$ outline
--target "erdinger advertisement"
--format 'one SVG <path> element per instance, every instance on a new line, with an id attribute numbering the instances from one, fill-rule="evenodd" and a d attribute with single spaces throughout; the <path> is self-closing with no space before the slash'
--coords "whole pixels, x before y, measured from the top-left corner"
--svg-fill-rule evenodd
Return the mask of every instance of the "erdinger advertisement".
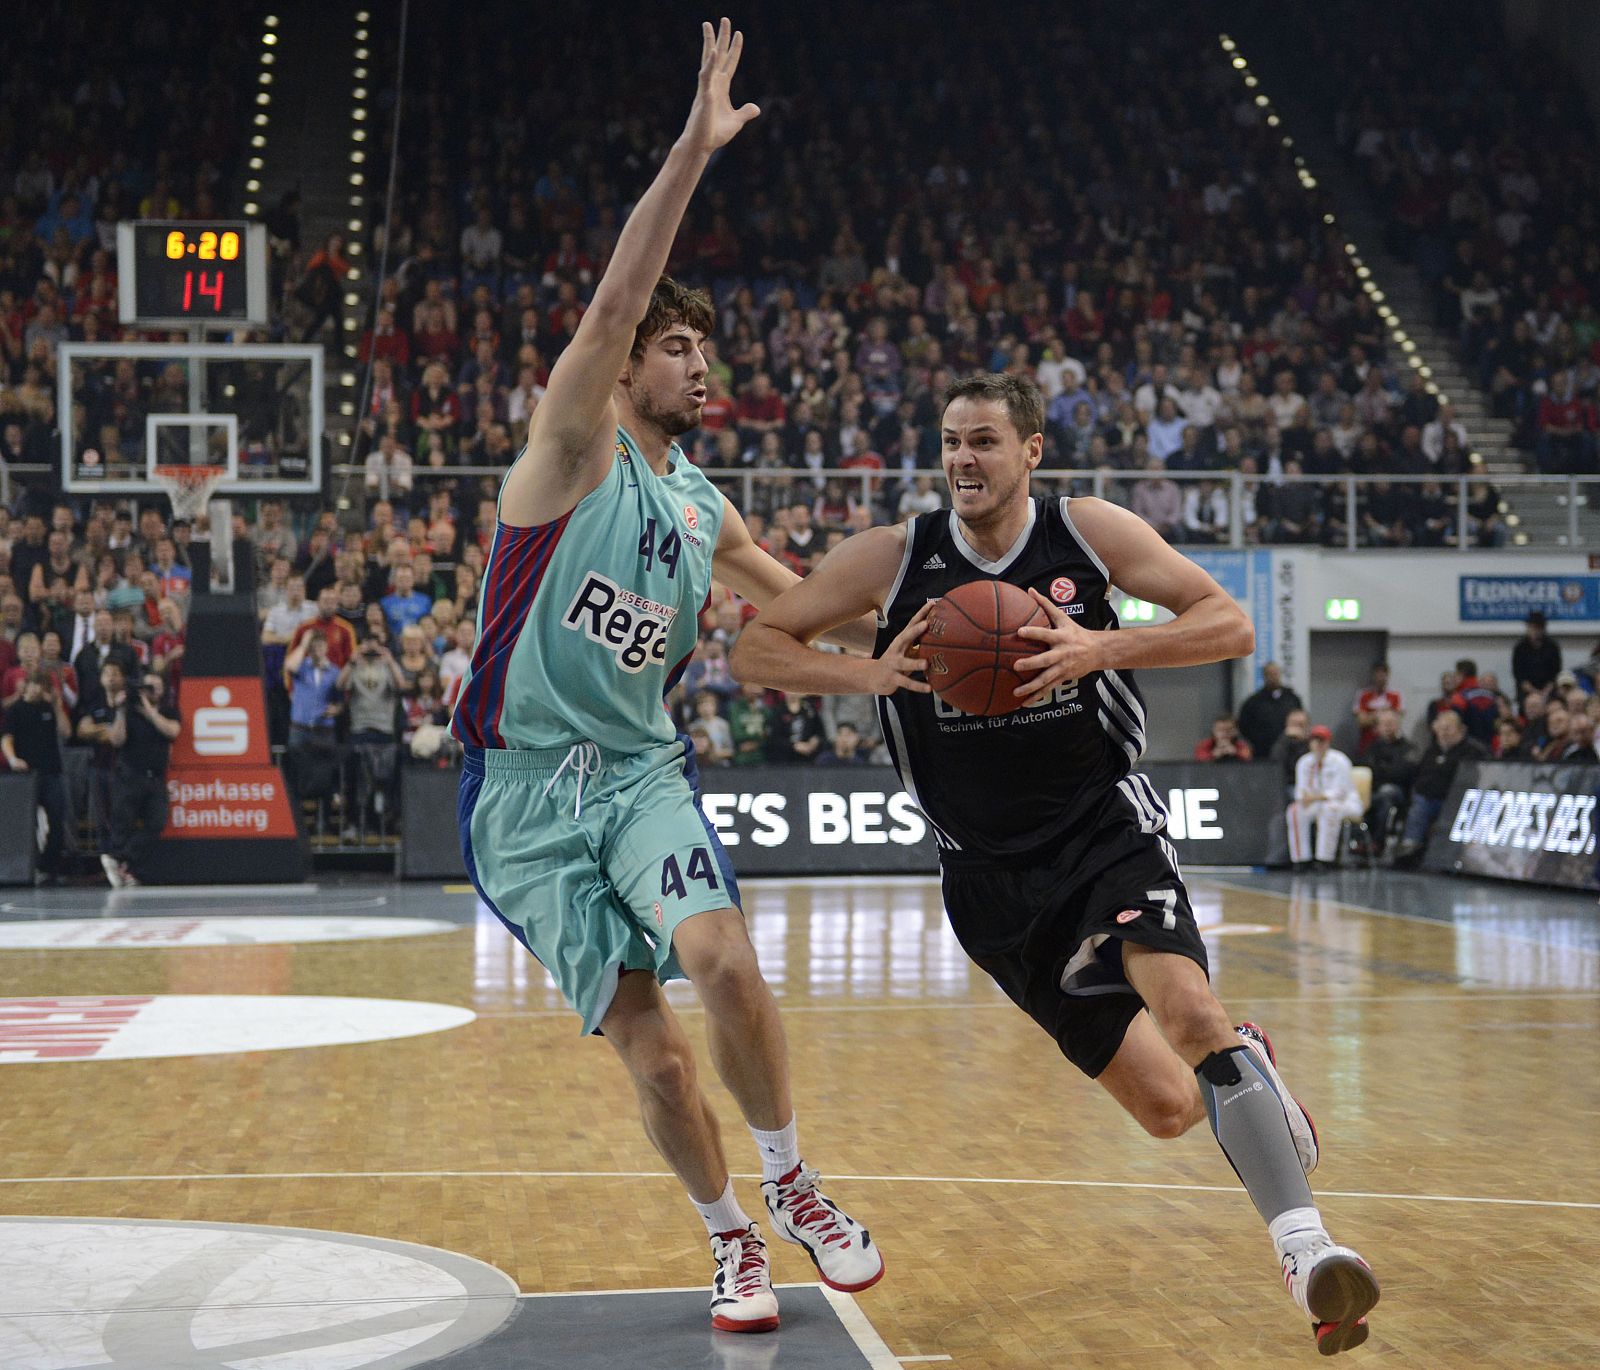
<path id="1" fill-rule="evenodd" d="M 271 763 L 259 643 L 248 596 L 199 596 L 194 600 L 178 697 L 183 730 L 171 748 L 167 778 L 169 820 L 153 859 L 152 879 L 164 883 L 252 883 L 303 880 L 308 864 L 282 773 Z"/>
<path id="2" fill-rule="evenodd" d="M 1433 870 L 1476 874 L 1536 883 L 1590 889 L 1596 888 L 1597 791 L 1600 787 L 1600 767 L 1500 762 L 1463 763 L 1432 832 L 1424 864 Z"/>

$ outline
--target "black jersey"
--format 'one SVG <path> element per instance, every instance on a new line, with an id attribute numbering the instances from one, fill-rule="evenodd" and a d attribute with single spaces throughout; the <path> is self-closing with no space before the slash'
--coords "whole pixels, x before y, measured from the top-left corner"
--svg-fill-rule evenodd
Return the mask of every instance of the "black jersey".
<path id="1" fill-rule="evenodd" d="M 1141 755 L 1145 744 L 1145 709 L 1131 672 L 1107 670 L 1060 684 L 1045 702 L 994 718 L 970 716 L 928 694 L 902 690 L 878 700 L 883 733 L 903 785 L 931 822 L 944 864 L 957 867 L 1027 864 L 1047 859 L 1063 842 L 1089 824 Z M 1107 569 L 1073 526 L 1068 498 L 1035 498 L 1030 502 L 1029 523 L 1002 559 L 991 563 L 965 541 L 950 510 L 920 515 L 909 524 L 905 555 L 887 604 L 875 651 L 881 653 L 923 604 L 964 583 L 988 578 L 1038 590 L 1088 630 L 1116 629 L 1119 622 L 1109 601 Z"/>

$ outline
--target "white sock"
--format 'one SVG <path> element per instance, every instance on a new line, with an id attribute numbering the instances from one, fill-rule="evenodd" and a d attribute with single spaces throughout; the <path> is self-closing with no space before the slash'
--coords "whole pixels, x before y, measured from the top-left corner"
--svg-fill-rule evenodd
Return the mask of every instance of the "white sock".
<path id="1" fill-rule="evenodd" d="M 1327 1238 L 1318 1209 L 1313 1206 L 1286 1210 L 1270 1222 L 1268 1231 L 1281 1258 L 1288 1246 L 1300 1247 L 1308 1237 Z"/>
<path id="2" fill-rule="evenodd" d="M 764 1181 L 777 1181 L 799 1166 L 800 1157 L 797 1139 L 796 1119 L 792 1117 L 789 1124 L 777 1131 L 764 1131 L 753 1127 L 749 1128 L 761 1152 Z"/>
<path id="3" fill-rule="evenodd" d="M 710 1235 L 715 1236 L 730 1232 L 741 1231 L 749 1226 L 750 1221 L 735 1196 L 730 1178 L 718 1199 L 708 1204 L 703 1204 L 690 1198 L 703 1220 Z"/>

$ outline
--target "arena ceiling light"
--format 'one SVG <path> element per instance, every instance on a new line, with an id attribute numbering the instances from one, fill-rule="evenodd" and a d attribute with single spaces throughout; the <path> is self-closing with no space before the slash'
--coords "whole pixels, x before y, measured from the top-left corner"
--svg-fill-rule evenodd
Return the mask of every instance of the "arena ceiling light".
<path id="1" fill-rule="evenodd" d="M 258 131 L 268 126 L 268 116 L 264 109 L 271 103 L 271 96 L 265 88 L 273 83 L 273 75 L 269 69 L 275 62 L 274 48 L 277 42 L 278 16 L 268 15 L 264 17 L 259 58 L 258 85 L 263 88 L 257 92 L 256 103 L 260 108 L 252 121 Z M 264 151 L 268 143 L 265 134 L 259 131 L 251 136 L 250 145 L 257 153 L 248 160 L 248 167 L 252 175 L 244 185 L 249 197 L 243 204 L 243 213 L 254 218 L 260 211 L 260 204 L 256 197 L 262 189 L 261 175 L 265 165 Z"/>
<path id="2" fill-rule="evenodd" d="M 1431 393 L 1437 393 L 1437 388 L 1432 382 L 1432 372 L 1417 353 L 1417 344 L 1404 332 L 1398 315 L 1384 303 L 1385 297 L 1372 277 L 1372 270 L 1363 262 L 1355 244 L 1347 239 L 1343 244 L 1346 256 L 1361 287 L 1377 307 L 1377 313 L 1387 327 L 1394 342 L 1406 356 L 1407 363 L 1423 376 Z M 1229 55 L 1231 66 L 1240 74 L 1247 90 L 1257 90 L 1252 100 L 1256 107 L 1267 111 L 1266 124 L 1275 129 L 1282 123 L 1267 96 L 1258 90 L 1259 82 L 1232 38 L 1226 34 L 1219 34 L 1219 45 Z M 1294 161 L 1301 186 L 1309 192 L 1317 189 L 1318 183 L 1307 167 L 1303 157 L 1296 155 Z M 1325 211 L 1322 216 L 1324 225 L 1331 228 L 1337 226 L 1334 213 Z M 1293 147 L 1293 138 L 1285 134 L 1281 140 L 1285 148 Z M 1472 453 L 1473 464 L 1481 464 L 1481 458 Z"/>
<path id="3" fill-rule="evenodd" d="M 360 168 L 366 157 L 360 146 L 366 139 L 365 123 L 368 117 L 367 50 L 369 11 L 363 10 L 356 13 L 353 34 L 352 101 L 351 160 L 348 229 L 353 236 L 363 231 L 365 200 L 364 187 L 365 177 Z M 358 337 L 363 324 L 361 296 L 359 290 L 348 290 L 343 301 L 347 337 Z M 348 246 L 352 260 L 360 254 L 361 243 L 353 239 Z M 342 381 L 347 389 L 355 386 L 355 373 L 347 372 Z M 348 275 L 348 282 L 360 281 L 359 272 L 353 268 Z M 346 343 L 346 356 L 356 357 L 354 346 Z M 353 406 L 343 406 L 341 412 L 353 413 Z"/>

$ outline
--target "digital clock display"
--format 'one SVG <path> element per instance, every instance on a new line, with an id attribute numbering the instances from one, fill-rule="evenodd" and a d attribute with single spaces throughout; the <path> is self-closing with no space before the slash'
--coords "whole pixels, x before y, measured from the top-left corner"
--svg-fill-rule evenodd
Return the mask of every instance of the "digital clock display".
<path id="1" fill-rule="evenodd" d="M 265 229 L 245 222 L 195 222 L 139 221 L 119 226 L 119 281 L 123 323 L 222 325 L 265 322 Z"/>

